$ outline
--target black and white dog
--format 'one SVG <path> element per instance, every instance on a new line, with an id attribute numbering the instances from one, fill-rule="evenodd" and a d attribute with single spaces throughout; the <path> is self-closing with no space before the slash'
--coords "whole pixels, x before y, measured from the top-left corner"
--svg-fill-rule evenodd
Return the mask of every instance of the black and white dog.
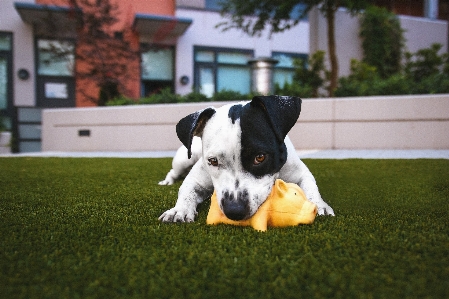
<path id="1" fill-rule="evenodd" d="M 231 220 L 241 220 L 249 218 L 255 213 L 270 193 L 275 180 L 279 178 L 285 181 L 298 184 L 304 191 L 308 199 L 318 205 L 318 215 L 334 215 L 333 210 L 321 197 L 314 177 L 307 167 L 299 158 L 287 134 L 297 121 L 301 110 L 301 99 L 297 97 L 275 96 L 256 96 L 249 102 L 226 105 L 217 109 L 211 107 L 191 114 L 180 120 L 176 127 L 177 134 L 184 146 L 178 150 L 173 160 L 172 168 L 160 185 L 169 185 L 186 175 L 180 188 L 176 205 L 158 218 L 164 222 L 193 222 L 197 213 L 196 208 L 198 204 L 209 198 L 215 189 L 219 206 L 225 215 Z"/>

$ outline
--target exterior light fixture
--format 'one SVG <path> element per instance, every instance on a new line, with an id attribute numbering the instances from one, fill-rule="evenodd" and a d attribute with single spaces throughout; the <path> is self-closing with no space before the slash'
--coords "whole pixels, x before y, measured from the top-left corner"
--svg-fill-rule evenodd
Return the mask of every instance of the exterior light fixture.
<path id="1" fill-rule="evenodd" d="M 21 68 L 23 69 L 19 69 L 17 74 L 19 78 L 19 79 L 24 80 L 25 80 L 29 79 L 30 75 L 29 71 L 25 69 Z"/>
<path id="2" fill-rule="evenodd" d="M 188 76 L 185 75 L 180 78 L 180 82 L 182 85 L 186 85 L 189 84 L 190 80 Z"/>

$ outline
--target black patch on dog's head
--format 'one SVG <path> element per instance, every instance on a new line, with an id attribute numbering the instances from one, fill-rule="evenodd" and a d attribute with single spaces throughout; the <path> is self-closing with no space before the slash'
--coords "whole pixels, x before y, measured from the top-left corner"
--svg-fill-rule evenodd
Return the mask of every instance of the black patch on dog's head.
<path id="1" fill-rule="evenodd" d="M 241 154 L 242 164 L 245 170 L 258 177 L 268 174 L 272 174 L 279 171 L 285 163 L 287 159 L 287 150 L 284 141 L 287 134 L 294 125 L 299 117 L 301 106 L 301 99 L 296 97 L 289 97 L 269 96 L 261 97 L 254 97 L 250 103 L 242 107 L 240 124 L 242 133 L 241 138 L 242 145 Z M 255 157 L 260 154 L 265 154 L 265 160 L 258 165 L 254 164 Z"/>
<path id="2" fill-rule="evenodd" d="M 236 105 L 234 105 L 230 107 L 228 114 L 229 118 L 231 118 L 233 124 L 235 124 L 235 121 L 241 117 L 242 110 L 243 106 L 240 104 Z"/>
<path id="3" fill-rule="evenodd" d="M 192 141 L 194 136 L 201 136 L 203 129 L 207 122 L 216 112 L 214 108 L 210 107 L 205 109 L 191 114 L 187 116 L 180 120 L 176 126 L 177 135 L 180 140 L 188 150 L 188 158 L 191 159 L 191 147 Z"/>

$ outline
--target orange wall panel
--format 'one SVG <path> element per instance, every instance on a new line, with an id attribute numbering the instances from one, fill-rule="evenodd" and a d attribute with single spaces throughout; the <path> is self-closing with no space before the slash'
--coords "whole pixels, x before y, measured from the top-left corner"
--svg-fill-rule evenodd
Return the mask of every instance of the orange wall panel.
<path id="1" fill-rule="evenodd" d="M 137 13 L 151 14 L 164 15 L 168 15 L 173 16 L 175 13 L 175 0 L 135 0 L 127 1 L 111 0 L 112 2 L 117 4 L 123 13 L 130 12 L 134 14 Z M 53 5 L 66 6 L 70 6 L 70 0 L 36 0 L 36 4 Z M 74 0 L 76 2 L 80 1 Z"/>
<path id="2" fill-rule="evenodd" d="M 126 1 L 110 0 L 118 5 L 118 22 L 110 28 L 111 32 L 120 31 L 124 33 L 124 38 L 131 43 L 131 47 L 136 51 L 139 46 L 139 37 L 137 33 L 132 30 L 132 26 L 136 13 L 144 14 L 165 15 L 174 16 L 175 12 L 175 0 L 138 0 Z M 124 95 L 128 97 L 137 99 L 140 95 L 140 56 L 135 59 L 131 59 L 128 64 L 128 69 L 127 74 L 123 74 L 123 78 L 117 78 L 125 85 L 123 89 L 119 91 Z M 76 78 L 75 74 L 76 82 L 76 107 L 95 106 L 96 104 L 88 99 L 91 97 L 96 98 L 99 94 L 99 87 L 94 83 L 84 78 Z M 66 6 L 70 6 L 71 0 L 36 0 L 37 4 Z M 76 72 L 82 72 L 91 67 L 84 62 L 78 60 L 76 63 Z M 81 49 L 84 45 L 78 43 L 78 48 Z M 82 5 L 79 0 L 72 0 L 79 3 L 81 7 Z"/>

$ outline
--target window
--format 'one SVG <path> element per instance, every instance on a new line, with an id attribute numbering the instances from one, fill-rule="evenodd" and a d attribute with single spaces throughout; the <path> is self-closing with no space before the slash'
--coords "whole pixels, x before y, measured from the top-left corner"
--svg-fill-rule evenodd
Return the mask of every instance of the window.
<path id="1" fill-rule="evenodd" d="M 39 107 L 71 107 L 75 106 L 75 43 L 71 40 L 36 39 L 36 62 L 37 74 L 36 78 L 37 87 L 36 91 L 37 97 L 36 105 Z"/>
<path id="2" fill-rule="evenodd" d="M 277 65 L 276 65 L 274 69 L 273 80 L 275 85 L 277 84 L 281 88 L 287 83 L 291 84 L 293 80 L 295 67 L 294 66 L 294 59 L 307 59 L 307 54 L 285 53 L 277 52 L 273 52 L 271 57 L 279 61 Z"/>
<path id="3" fill-rule="evenodd" d="M 174 81 L 174 50 L 172 47 L 164 48 L 152 48 L 142 52 L 141 59 L 141 68 L 142 90 L 142 96 L 147 96 L 151 94 L 156 93 L 165 88 L 169 88 L 173 89 Z"/>
<path id="4" fill-rule="evenodd" d="M 12 39 L 11 34 L 5 33 L 0 33 L 0 51 L 11 51 L 11 47 L 12 43 L 11 40 Z"/>
<path id="5" fill-rule="evenodd" d="M 194 55 L 195 67 L 195 90 L 200 92 L 209 97 L 211 97 L 216 92 L 224 90 L 230 90 L 246 94 L 250 93 L 250 85 L 251 75 L 250 68 L 247 63 L 253 56 L 253 50 L 223 49 L 215 48 L 195 47 Z"/>
<path id="6" fill-rule="evenodd" d="M 38 75 L 53 76 L 74 76 L 75 48 L 74 43 L 70 41 L 48 40 L 41 39 L 37 41 L 38 54 Z"/>
<path id="7" fill-rule="evenodd" d="M 13 98 L 12 87 L 12 58 L 13 60 L 12 51 L 12 33 L 0 32 L 0 121 L 3 123 L 0 123 L 0 127 L 6 127 L 6 129 L 11 129 L 11 120 L 13 113 L 12 109 L 13 107 L 13 103 L 12 96 Z"/>
<path id="8" fill-rule="evenodd" d="M 221 0 L 205 0 L 205 7 L 207 10 L 211 10 L 220 11 L 221 9 L 220 1 L 221 2 L 223 1 Z"/>

